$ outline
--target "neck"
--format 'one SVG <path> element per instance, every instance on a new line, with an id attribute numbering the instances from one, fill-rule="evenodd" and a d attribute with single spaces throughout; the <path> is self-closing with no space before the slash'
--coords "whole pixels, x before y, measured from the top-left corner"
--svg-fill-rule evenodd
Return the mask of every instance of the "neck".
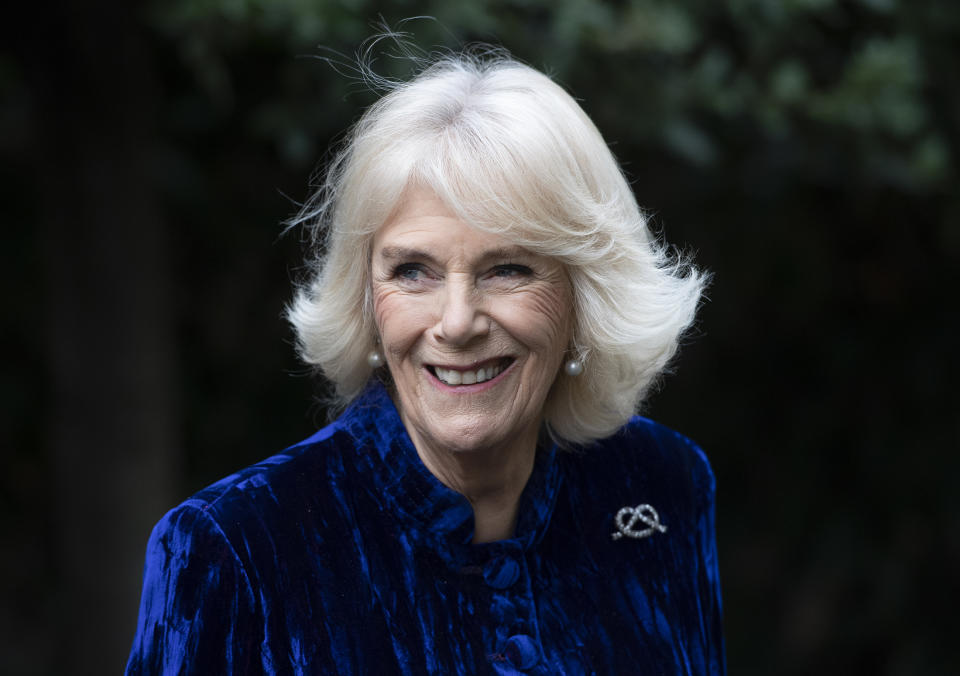
<path id="1" fill-rule="evenodd" d="M 512 538 L 515 530 L 520 497 L 532 471 L 536 453 L 537 427 L 528 432 L 499 446 L 468 451 L 453 451 L 435 448 L 411 432 L 411 438 L 421 460 L 430 472 L 443 484 L 466 497 L 472 506 L 474 514 L 474 544 Z"/>

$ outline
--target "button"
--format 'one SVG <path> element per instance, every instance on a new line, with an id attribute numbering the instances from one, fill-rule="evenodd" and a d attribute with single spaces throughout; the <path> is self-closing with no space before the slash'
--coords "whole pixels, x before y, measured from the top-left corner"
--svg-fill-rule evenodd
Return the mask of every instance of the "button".
<path id="1" fill-rule="evenodd" d="M 507 659 L 514 667 L 524 670 L 529 669 L 537 663 L 539 658 L 539 652 L 533 638 L 525 634 L 518 634 L 508 638 L 504 652 Z"/>
<path id="2" fill-rule="evenodd" d="M 483 577 L 487 584 L 496 589 L 506 589 L 515 584 L 519 577 L 520 573 L 520 567 L 516 560 L 507 556 L 498 556 L 489 561 L 483 568 Z"/>

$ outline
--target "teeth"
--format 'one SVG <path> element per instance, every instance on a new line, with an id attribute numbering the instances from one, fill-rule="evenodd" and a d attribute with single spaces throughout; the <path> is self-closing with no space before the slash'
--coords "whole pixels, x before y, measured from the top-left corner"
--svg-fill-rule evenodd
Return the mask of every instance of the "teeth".
<path id="1" fill-rule="evenodd" d="M 480 368 L 474 371 L 460 371 L 438 367 L 433 367 L 438 378 L 447 385 L 469 385 L 484 382 L 497 376 L 502 372 L 504 367 L 503 363 L 499 363 Z"/>

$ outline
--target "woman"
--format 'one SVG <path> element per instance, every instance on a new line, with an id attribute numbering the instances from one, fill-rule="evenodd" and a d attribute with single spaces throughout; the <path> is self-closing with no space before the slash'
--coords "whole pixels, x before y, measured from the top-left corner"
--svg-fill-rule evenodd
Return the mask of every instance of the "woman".
<path id="1" fill-rule="evenodd" d="M 345 411 L 333 424 L 283 453 L 214 484 L 163 517 L 150 539 L 138 629 L 127 673 L 405 674 L 514 673 L 561 674 L 718 674 L 724 671 L 714 530 L 714 481 L 704 455 L 687 438 L 633 414 L 642 396 L 676 350 L 679 337 L 692 321 L 704 280 L 696 272 L 672 262 L 649 234 L 630 190 L 601 136 L 573 99 L 544 75 L 506 58 L 461 56 L 440 61 L 383 97 L 360 119 L 320 190 L 297 220 L 315 224 L 319 237 L 315 277 L 298 294 L 289 312 L 304 358 L 332 382 Z"/>

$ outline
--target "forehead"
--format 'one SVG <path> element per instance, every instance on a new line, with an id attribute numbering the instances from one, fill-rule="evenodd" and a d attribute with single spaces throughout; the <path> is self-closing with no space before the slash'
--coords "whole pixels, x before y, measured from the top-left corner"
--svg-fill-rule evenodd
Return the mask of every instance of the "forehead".
<path id="1" fill-rule="evenodd" d="M 474 227 L 461 220 L 437 195 L 428 189 L 418 188 L 408 193 L 388 220 L 375 234 L 373 242 L 375 252 L 381 256 L 391 258 L 400 256 L 406 250 L 422 249 L 453 254 L 458 252 L 486 255 L 492 252 L 505 255 L 532 254 L 516 244 L 507 235 L 488 232 Z"/>

